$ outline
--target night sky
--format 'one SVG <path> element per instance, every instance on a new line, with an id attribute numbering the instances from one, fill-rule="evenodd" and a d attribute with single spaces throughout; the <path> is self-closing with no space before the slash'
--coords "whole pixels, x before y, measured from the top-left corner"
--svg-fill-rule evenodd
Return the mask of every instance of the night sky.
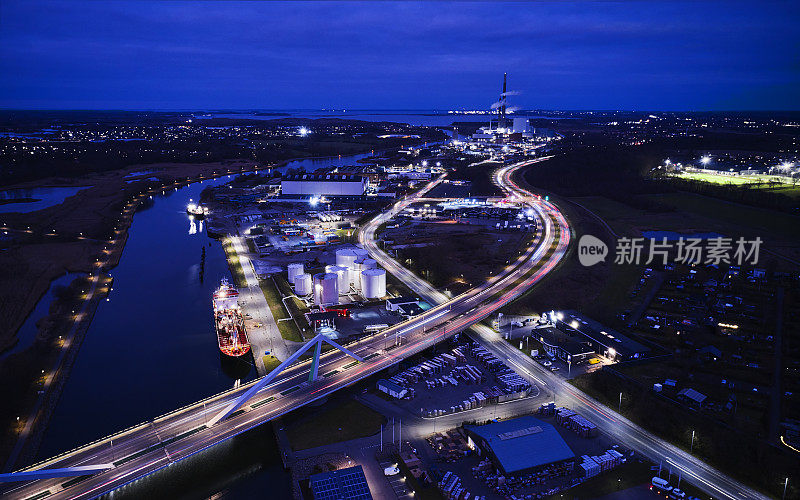
<path id="1" fill-rule="evenodd" d="M 509 3 L 303 3 L 180 1 L 149 2 L 0 0 L 0 107 L 62 109 L 271 109 L 306 108 L 395 109 L 486 109 L 498 96 L 503 72 L 509 72 L 509 88 L 520 92 L 513 103 L 534 109 L 724 110 L 729 109 L 800 109 L 800 2 L 737 2 Z"/>

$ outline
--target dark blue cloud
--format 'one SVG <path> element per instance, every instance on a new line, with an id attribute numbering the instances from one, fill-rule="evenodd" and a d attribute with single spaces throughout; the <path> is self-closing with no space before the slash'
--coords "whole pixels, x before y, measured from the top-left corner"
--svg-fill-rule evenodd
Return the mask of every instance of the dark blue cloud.
<path id="1" fill-rule="evenodd" d="M 416 108 L 487 107 L 495 97 L 503 71 L 508 71 L 511 87 L 522 92 L 514 101 L 523 107 L 602 109 L 800 109 L 800 97 L 791 91 L 800 83 L 796 29 L 800 12 L 797 3 L 672 2 L 570 3 L 401 3 L 146 2 L 49 2 L 4 0 L 0 4 L 0 107 L 177 109 L 184 108 Z"/>

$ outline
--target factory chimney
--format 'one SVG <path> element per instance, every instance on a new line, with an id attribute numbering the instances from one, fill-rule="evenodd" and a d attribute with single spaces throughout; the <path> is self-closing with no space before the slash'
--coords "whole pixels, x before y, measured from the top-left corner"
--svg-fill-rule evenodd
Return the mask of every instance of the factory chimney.
<path id="1" fill-rule="evenodd" d="M 498 120 L 498 128 L 506 128 L 506 104 L 507 82 L 507 73 L 504 73 L 504 76 L 502 92 L 500 99 L 499 113 Z"/>

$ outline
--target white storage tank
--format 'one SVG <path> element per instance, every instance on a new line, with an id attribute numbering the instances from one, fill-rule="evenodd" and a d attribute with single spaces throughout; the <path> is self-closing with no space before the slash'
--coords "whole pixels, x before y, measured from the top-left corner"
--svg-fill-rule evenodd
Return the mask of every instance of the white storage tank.
<path id="1" fill-rule="evenodd" d="M 361 272 L 363 269 L 362 265 L 363 259 L 359 259 L 355 261 L 354 266 L 350 270 L 350 274 L 351 282 L 356 290 L 361 290 Z"/>
<path id="2" fill-rule="evenodd" d="M 344 294 L 348 292 L 350 288 L 350 268 L 343 266 L 326 266 L 326 273 L 332 273 L 337 275 L 338 289 L 340 293 Z"/>
<path id="3" fill-rule="evenodd" d="M 313 276 L 314 294 L 314 302 L 318 305 L 331 305 L 338 304 L 339 300 L 338 299 L 339 294 L 338 289 L 338 275 L 334 273 L 321 273 Z"/>
<path id="4" fill-rule="evenodd" d="M 353 249 L 349 248 L 344 248 L 336 251 L 336 265 L 344 267 L 352 268 L 356 259 L 357 259 L 357 255 Z"/>
<path id="5" fill-rule="evenodd" d="M 305 273 L 304 266 L 302 263 L 290 263 L 287 268 L 287 273 L 288 277 L 287 279 L 290 284 L 294 283 L 296 277 Z"/>
<path id="6" fill-rule="evenodd" d="M 366 269 L 361 272 L 361 285 L 362 295 L 367 299 L 374 299 L 384 297 L 386 294 L 386 271 L 382 269 Z"/>
<path id="7" fill-rule="evenodd" d="M 361 259 L 366 258 L 369 256 L 369 252 L 363 248 L 357 247 L 352 250 L 357 255 L 357 259 Z"/>
<path id="8" fill-rule="evenodd" d="M 312 293 L 312 275 L 305 273 L 299 275 L 294 278 L 294 290 L 296 295 L 300 296 L 304 296 L 308 295 Z"/>
<path id="9" fill-rule="evenodd" d="M 368 269 L 372 269 L 377 268 L 377 261 L 371 258 L 364 258 L 361 264 L 361 267 L 362 271 Z"/>

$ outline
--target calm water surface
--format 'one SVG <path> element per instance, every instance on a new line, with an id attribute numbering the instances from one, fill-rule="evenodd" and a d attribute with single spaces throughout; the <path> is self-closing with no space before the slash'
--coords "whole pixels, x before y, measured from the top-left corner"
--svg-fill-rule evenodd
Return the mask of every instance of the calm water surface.
<path id="1" fill-rule="evenodd" d="M 233 368 L 222 360 L 217 345 L 211 310 L 211 294 L 221 278 L 230 276 L 222 247 L 206 235 L 203 222 L 190 220 L 184 210 L 189 199 L 198 200 L 204 187 L 226 183 L 232 178 L 226 178 L 198 183 L 154 197 L 153 205 L 135 214 L 121 261 L 112 272 L 114 282 L 110 300 L 101 304 L 90 326 L 39 451 L 39 458 L 46 458 L 150 419 L 233 386 L 237 379 L 248 380 L 257 376 L 251 362 Z M 110 496 L 141 496 L 244 498 L 283 498 L 291 496 L 288 476 L 282 465 L 270 426 L 262 426 L 227 443 L 213 448 L 141 482 L 138 487 L 116 492 Z M 293 162 L 281 169 L 304 167 L 309 171 L 323 166 L 352 164 L 366 154 Z M 204 281 L 200 281 L 201 255 L 205 247 Z"/>
<path id="2" fill-rule="evenodd" d="M 10 355 L 24 350 L 30 347 L 34 342 L 38 333 L 37 322 L 49 314 L 50 307 L 55 297 L 55 291 L 60 287 L 66 287 L 75 279 L 82 275 L 79 273 L 66 273 L 66 274 L 52 281 L 48 290 L 43 297 L 39 300 L 34 309 L 17 332 L 18 342 L 10 349 L 0 354 L 0 361 Z"/>
<path id="3" fill-rule="evenodd" d="M 459 115 L 427 110 L 411 111 L 371 110 L 363 110 L 343 111 L 339 110 L 329 111 L 312 111 L 304 110 L 296 111 L 290 110 L 285 112 L 290 116 L 260 115 L 245 112 L 212 114 L 212 118 L 250 119 L 261 120 L 270 120 L 290 117 L 315 119 L 322 118 L 335 118 L 379 122 L 384 121 L 389 122 L 404 123 L 414 126 L 424 126 L 447 127 L 454 122 L 473 122 L 488 123 L 490 119 L 496 119 L 496 115 Z M 510 117 L 545 118 L 557 118 L 535 115 L 515 114 Z"/>
<path id="4" fill-rule="evenodd" d="M 121 261 L 112 272 L 114 279 L 110 300 L 100 305 L 86 335 L 40 450 L 40 457 L 46 457 L 99 438 L 231 387 L 238 378 L 252 379 L 256 372 L 250 363 L 239 370 L 231 370 L 228 363 L 223 364 L 217 345 L 211 309 L 211 294 L 221 278 L 230 276 L 220 244 L 207 236 L 201 224 L 190 220 L 184 210 L 189 198 L 197 200 L 205 187 L 231 180 L 226 177 L 166 192 L 166 196 L 156 196 L 151 207 L 143 209 L 135 215 Z M 200 281 L 201 255 L 205 247 L 204 281 Z"/>
<path id="5" fill-rule="evenodd" d="M 0 200 L 12 200 L 33 199 L 37 201 L 29 202 L 15 202 L 0 204 L 0 213 L 26 213 L 50 207 L 62 203 L 66 198 L 74 195 L 86 187 L 41 187 L 39 188 L 18 188 L 0 191 Z"/>

